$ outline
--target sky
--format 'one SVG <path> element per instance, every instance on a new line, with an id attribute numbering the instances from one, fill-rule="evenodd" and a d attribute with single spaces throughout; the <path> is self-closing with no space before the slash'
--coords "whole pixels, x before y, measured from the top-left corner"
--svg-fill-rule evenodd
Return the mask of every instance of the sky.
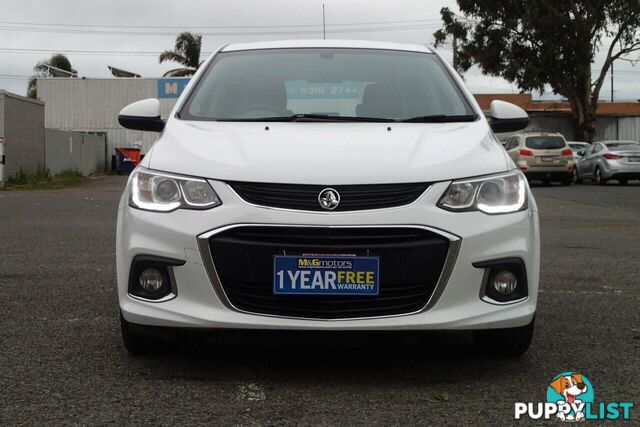
<path id="1" fill-rule="evenodd" d="M 24 95 L 34 64 L 54 53 L 65 53 L 81 77 L 110 77 L 109 65 L 138 73 L 145 77 L 157 77 L 178 65 L 170 63 L 158 64 L 158 56 L 161 51 L 173 48 L 176 35 L 183 30 L 203 34 L 203 53 L 209 54 L 221 45 L 232 43 L 269 40 L 322 38 L 322 6 L 325 5 L 326 38 L 375 40 L 433 45 L 433 32 L 440 28 L 440 9 L 445 6 L 457 10 L 455 1 L 441 0 L 141 0 L 0 0 L 0 89 Z M 640 100 L 640 66 L 618 61 L 615 65 L 614 100 Z M 477 69 L 471 69 L 463 76 L 473 93 L 519 93 L 518 88 L 502 79 L 484 75 Z M 608 77 L 600 96 L 609 100 L 611 87 Z M 534 98 L 554 99 L 559 97 L 549 93 L 534 94 Z M 450 61 L 451 51 L 446 48 L 438 50 Z M 597 70 L 602 61 L 601 54 L 593 67 Z"/>

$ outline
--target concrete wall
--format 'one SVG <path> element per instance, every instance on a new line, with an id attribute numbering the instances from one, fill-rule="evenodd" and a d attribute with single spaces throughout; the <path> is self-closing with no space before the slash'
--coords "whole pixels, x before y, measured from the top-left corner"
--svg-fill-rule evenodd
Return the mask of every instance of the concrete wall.
<path id="1" fill-rule="evenodd" d="M 85 175 L 97 172 L 101 172 L 105 170 L 105 140 L 103 136 L 85 134 L 77 132 L 64 131 L 51 129 L 45 129 L 46 147 L 46 163 L 52 175 L 57 174 L 64 170 L 73 169 L 77 170 Z"/>
<path id="2" fill-rule="evenodd" d="M 44 106 L 43 102 L 0 91 L 0 136 L 5 136 L 5 150 L 6 162 L 4 170 L 4 180 L 16 175 L 21 170 L 27 173 L 35 173 L 38 167 L 45 167 Z"/>
<path id="3" fill-rule="evenodd" d="M 132 147 L 141 148 L 143 153 L 147 152 L 158 137 L 158 133 L 127 130 L 121 127 L 117 121 L 118 112 L 128 104 L 142 99 L 158 97 L 158 79 L 129 78 L 87 79 L 53 78 L 37 80 L 38 98 L 45 102 L 45 128 L 87 132 L 107 132 L 108 158 L 115 154 L 114 147 Z M 167 117 L 178 98 L 160 99 L 162 117 Z"/>

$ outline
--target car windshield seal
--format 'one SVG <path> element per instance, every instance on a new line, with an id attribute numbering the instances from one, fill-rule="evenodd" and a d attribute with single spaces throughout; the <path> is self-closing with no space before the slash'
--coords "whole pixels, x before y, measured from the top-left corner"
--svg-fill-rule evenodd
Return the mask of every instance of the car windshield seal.
<path id="1" fill-rule="evenodd" d="M 437 123 L 460 122 L 471 122 L 477 120 L 478 116 L 474 114 L 466 115 L 434 115 L 420 116 L 407 119 L 399 119 L 375 117 L 340 116 L 336 115 L 316 114 L 301 114 L 286 116 L 280 116 L 256 118 L 221 118 L 211 119 L 215 121 L 242 122 L 287 122 L 306 121 L 313 122 L 317 121 L 328 122 L 359 122 L 412 123 Z"/>
<path id="2" fill-rule="evenodd" d="M 396 122 L 397 120 L 388 118 L 366 117 L 344 116 L 321 114 L 305 114 L 301 113 L 288 116 L 265 117 L 259 118 L 217 118 L 212 120 L 217 121 L 242 122 L 289 122 L 304 121 L 315 122 L 319 121 L 326 122 Z"/>
<path id="3" fill-rule="evenodd" d="M 448 115 L 440 114 L 438 115 L 430 115 L 414 117 L 407 119 L 396 120 L 397 122 L 412 123 L 410 122 L 419 123 L 436 123 L 459 122 L 471 122 L 477 120 L 478 116 L 476 114 L 454 115 Z"/>

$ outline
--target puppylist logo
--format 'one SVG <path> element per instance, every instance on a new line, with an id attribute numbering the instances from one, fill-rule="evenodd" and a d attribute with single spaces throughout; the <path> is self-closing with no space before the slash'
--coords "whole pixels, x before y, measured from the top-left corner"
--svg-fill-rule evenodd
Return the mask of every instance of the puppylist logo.
<path id="1" fill-rule="evenodd" d="M 564 372 L 554 377 L 547 387 L 546 402 L 529 403 L 519 402 L 515 403 L 515 419 L 526 417 L 536 420 L 543 419 L 549 420 L 554 418 L 564 422 L 579 422 L 591 420 L 629 420 L 634 402 L 602 402 L 594 403 L 594 391 L 590 382 L 584 375 L 574 372 Z"/>

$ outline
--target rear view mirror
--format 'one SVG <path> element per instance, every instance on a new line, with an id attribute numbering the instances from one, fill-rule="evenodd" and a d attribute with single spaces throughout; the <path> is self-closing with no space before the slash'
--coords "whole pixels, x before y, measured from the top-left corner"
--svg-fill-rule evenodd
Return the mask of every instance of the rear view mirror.
<path id="1" fill-rule="evenodd" d="M 518 131 L 527 127 L 529 123 L 529 118 L 527 112 L 516 105 L 503 101 L 495 100 L 491 102 L 489 122 L 492 129 L 495 133 L 501 133 Z"/>
<path id="2" fill-rule="evenodd" d="M 160 112 L 160 103 L 158 99 L 153 98 L 149 98 L 132 103 L 123 108 L 120 112 L 118 118 L 120 125 L 128 129 L 147 131 L 160 132 L 164 129 L 165 121 L 161 119 Z"/>

